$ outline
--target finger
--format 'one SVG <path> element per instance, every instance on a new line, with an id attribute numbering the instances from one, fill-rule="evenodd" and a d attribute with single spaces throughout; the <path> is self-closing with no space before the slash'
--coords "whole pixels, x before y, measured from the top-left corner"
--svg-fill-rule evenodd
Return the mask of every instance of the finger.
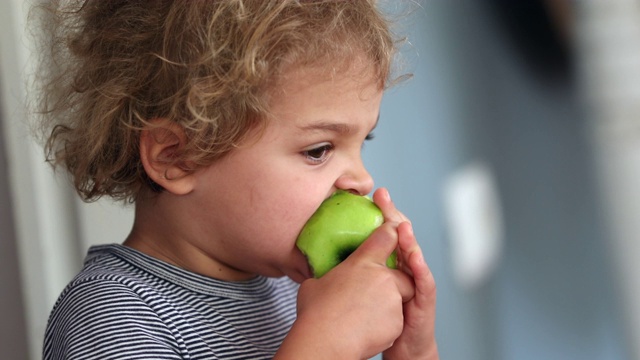
<path id="1" fill-rule="evenodd" d="M 389 192 L 386 188 L 380 188 L 375 191 L 373 195 L 373 199 L 375 203 L 381 210 L 383 214 L 385 221 L 392 221 L 397 222 L 408 221 L 407 217 L 402 214 L 395 206 L 395 205 L 391 199 Z"/>
<path id="2" fill-rule="evenodd" d="M 387 259 L 398 246 L 397 223 L 386 222 L 376 229 L 354 252 L 349 258 L 359 259 L 364 258 L 371 260 L 375 263 L 385 265 Z"/>
<path id="3" fill-rule="evenodd" d="M 412 274 L 416 292 L 414 300 L 417 307 L 425 307 L 429 305 L 429 302 L 434 300 L 436 288 L 434 277 L 424 259 L 422 251 L 415 238 L 411 224 L 405 222 L 398 225 L 398 245 L 402 263 Z"/>
<path id="4" fill-rule="evenodd" d="M 404 222 L 399 224 L 397 229 L 398 233 L 398 239 L 397 256 L 398 268 L 412 276 L 414 275 L 409 264 L 409 260 L 412 254 L 417 251 L 421 251 L 414 235 L 412 225 L 408 222 Z"/>
<path id="5" fill-rule="evenodd" d="M 395 279 L 395 282 L 397 287 L 403 303 L 405 303 L 411 300 L 415 297 L 416 291 L 415 285 L 413 279 L 405 273 L 401 271 L 388 269 L 393 275 Z"/>
<path id="6" fill-rule="evenodd" d="M 415 300 L 416 306 L 423 308 L 429 307 L 431 303 L 435 301 L 436 295 L 436 284 L 433 275 L 425 261 L 421 253 L 419 254 L 415 254 L 410 258 L 409 263 L 413 273 L 414 277 L 416 295 Z"/>
<path id="7" fill-rule="evenodd" d="M 414 234 L 412 224 L 406 221 L 399 224 L 397 229 L 398 235 L 398 249 L 399 255 L 405 264 L 409 264 L 409 258 L 412 254 L 417 253 L 421 254 L 421 250 L 418 244 Z"/>

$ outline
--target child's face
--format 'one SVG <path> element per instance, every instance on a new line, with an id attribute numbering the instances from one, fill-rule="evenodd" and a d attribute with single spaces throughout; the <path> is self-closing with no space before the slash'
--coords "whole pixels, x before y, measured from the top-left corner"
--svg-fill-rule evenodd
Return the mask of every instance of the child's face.
<path id="1" fill-rule="evenodd" d="M 257 274 L 272 276 L 287 275 L 299 282 L 310 276 L 306 261 L 295 245 L 296 238 L 304 224 L 321 203 L 337 189 L 347 189 L 365 195 L 373 190 L 373 180 L 362 163 L 361 150 L 365 139 L 377 123 L 382 92 L 377 83 L 363 76 L 351 77 L 342 75 L 330 80 L 329 72 L 316 69 L 304 69 L 290 72 L 281 80 L 270 101 L 272 114 L 262 136 L 251 139 L 223 159 L 196 173 L 197 185 L 192 195 L 199 234 L 197 246 L 215 259 L 250 276 Z"/>

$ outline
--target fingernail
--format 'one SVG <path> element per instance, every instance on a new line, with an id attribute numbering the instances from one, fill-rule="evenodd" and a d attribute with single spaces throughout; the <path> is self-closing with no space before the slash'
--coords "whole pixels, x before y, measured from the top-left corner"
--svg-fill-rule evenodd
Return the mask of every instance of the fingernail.
<path id="1" fill-rule="evenodd" d="M 385 197 L 387 201 L 391 201 L 391 197 L 389 192 L 386 188 L 385 191 Z"/>
<path id="2" fill-rule="evenodd" d="M 408 221 L 409 225 L 409 231 L 411 236 L 414 236 L 414 230 L 412 224 L 409 222 Z"/>

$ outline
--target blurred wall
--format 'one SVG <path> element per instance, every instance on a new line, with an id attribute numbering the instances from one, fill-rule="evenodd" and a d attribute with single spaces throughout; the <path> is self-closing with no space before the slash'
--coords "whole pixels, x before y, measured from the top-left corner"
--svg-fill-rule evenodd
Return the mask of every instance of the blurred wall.
<path id="1" fill-rule="evenodd" d="M 640 254 L 640 222 L 637 217 L 640 212 L 640 188 L 637 183 L 640 178 L 640 80 L 640 3 L 636 1 L 616 0 L 595 0 L 586 2 L 576 2 L 576 35 L 580 57 L 580 71 L 584 94 L 589 101 L 589 118 L 591 122 L 591 135 L 596 154 L 600 188 L 604 196 L 603 208 L 608 224 L 607 231 L 615 259 L 615 266 L 618 276 L 616 283 L 621 290 L 625 315 L 624 324 L 628 331 L 628 337 L 635 358 L 640 360 L 640 277 L 638 273 L 638 258 Z"/>
<path id="2" fill-rule="evenodd" d="M 7 173 L 8 167 L 2 128 L 0 125 L 0 288 L 2 292 L 0 299 L 0 344 L 0 354 L 6 359 L 24 359 L 28 358 L 27 337 L 25 318 L 23 290 L 20 281 L 20 274 L 13 218 L 11 210 L 11 199 Z M 2 113 L 0 105 L 0 114 Z M 0 124 L 2 123 L 0 115 Z"/>
<path id="3" fill-rule="evenodd" d="M 410 37 L 415 54 L 412 58 L 416 78 L 386 95 L 377 137 L 365 151 L 370 169 L 380 185 L 389 187 L 396 202 L 412 219 L 419 239 L 438 283 L 438 315 L 437 334 L 443 359 L 513 360 L 544 359 L 586 359 L 629 360 L 627 335 L 624 330 L 618 289 L 614 276 L 609 238 L 605 232 L 586 111 L 573 72 L 572 59 L 544 51 L 558 51 L 563 45 L 549 41 L 544 19 L 534 17 L 543 2 L 514 1 L 420 1 L 424 9 L 416 13 Z M 478 161 L 487 165 L 495 179 L 503 212 L 504 232 L 502 255 L 495 270 L 487 280 L 471 288 L 457 282 L 452 266 L 452 229 L 447 227 L 442 193 L 458 170 Z"/>
<path id="4" fill-rule="evenodd" d="M 2 228 L 2 236 L 8 236 L 7 240 L 2 239 L 8 250 L 0 255 L 3 266 L 11 267 L 5 275 L 21 285 L 22 294 L 3 290 L 2 297 L 9 307 L 4 309 L 8 314 L 21 314 L 24 320 L 28 355 L 16 358 L 40 359 L 44 330 L 49 312 L 61 290 L 78 269 L 81 262 L 76 235 L 77 221 L 73 192 L 64 177 L 59 179 L 52 176 L 51 168 L 45 163 L 43 149 L 33 141 L 26 110 L 28 75 L 32 73 L 33 61 L 30 55 L 30 39 L 25 36 L 26 19 L 31 1 L 7 0 L 0 2 L 0 118 L 4 162 L 3 175 L 9 185 L 9 200 L 0 202 L 2 213 L 11 214 L 2 220 L 13 220 L 13 228 Z M 20 326 L 16 324 L 15 337 L 21 332 Z M 18 265 L 18 269 L 13 269 L 11 263 Z M 15 237 L 12 245 L 11 232 Z M 11 253 L 14 245 L 16 252 Z"/>

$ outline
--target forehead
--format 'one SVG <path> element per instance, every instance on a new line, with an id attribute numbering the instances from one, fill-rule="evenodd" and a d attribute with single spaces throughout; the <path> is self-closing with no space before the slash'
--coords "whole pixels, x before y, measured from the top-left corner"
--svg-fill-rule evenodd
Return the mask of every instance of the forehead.
<path id="1" fill-rule="evenodd" d="M 284 76 L 280 78 L 271 95 L 269 107 L 271 121 L 285 121 L 303 128 L 333 129 L 339 133 L 347 133 L 338 124 L 347 124 L 351 127 L 363 121 L 369 122 L 377 120 L 382 93 L 382 89 L 372 71 L 366 67 L 354 68 L 350 71 L 344 71 L 336 72 L 332 67 L 302 67 L 293 69 Z"/>
<path id="2" fill-rule="evenodd" d="M 371 61 L 364 61 L 361 57 L 347 62 L 335 64 L 321 64 L 292 66 L 272 81 L 269 91 L 272 102 L 294 95 L 300 92 L 307 92 L 320 91 L 331 89 L 332 92 L 358 92 L 364 97 L 374 96 L 383 89 L 384 85 L 383 79 L 380 79 Z"/>
<path id="3" fill-rule="evenodd" d="M 337 71 L 335 67 L 325 66 L 298 67 L 292 68 L 271 84 L 268 100 L 268 110 L 259 127 L 253 134 L 257 135 L 253 140 L 259 140 L 265 137 L 269 141 L 286 139 L 293 142 L 308 141 L 306 137 L 315 134 L 357 135 L 365 131 L 370 132 L 377 123 L 383 90 L 374 71 L 363 65 Z"/>

